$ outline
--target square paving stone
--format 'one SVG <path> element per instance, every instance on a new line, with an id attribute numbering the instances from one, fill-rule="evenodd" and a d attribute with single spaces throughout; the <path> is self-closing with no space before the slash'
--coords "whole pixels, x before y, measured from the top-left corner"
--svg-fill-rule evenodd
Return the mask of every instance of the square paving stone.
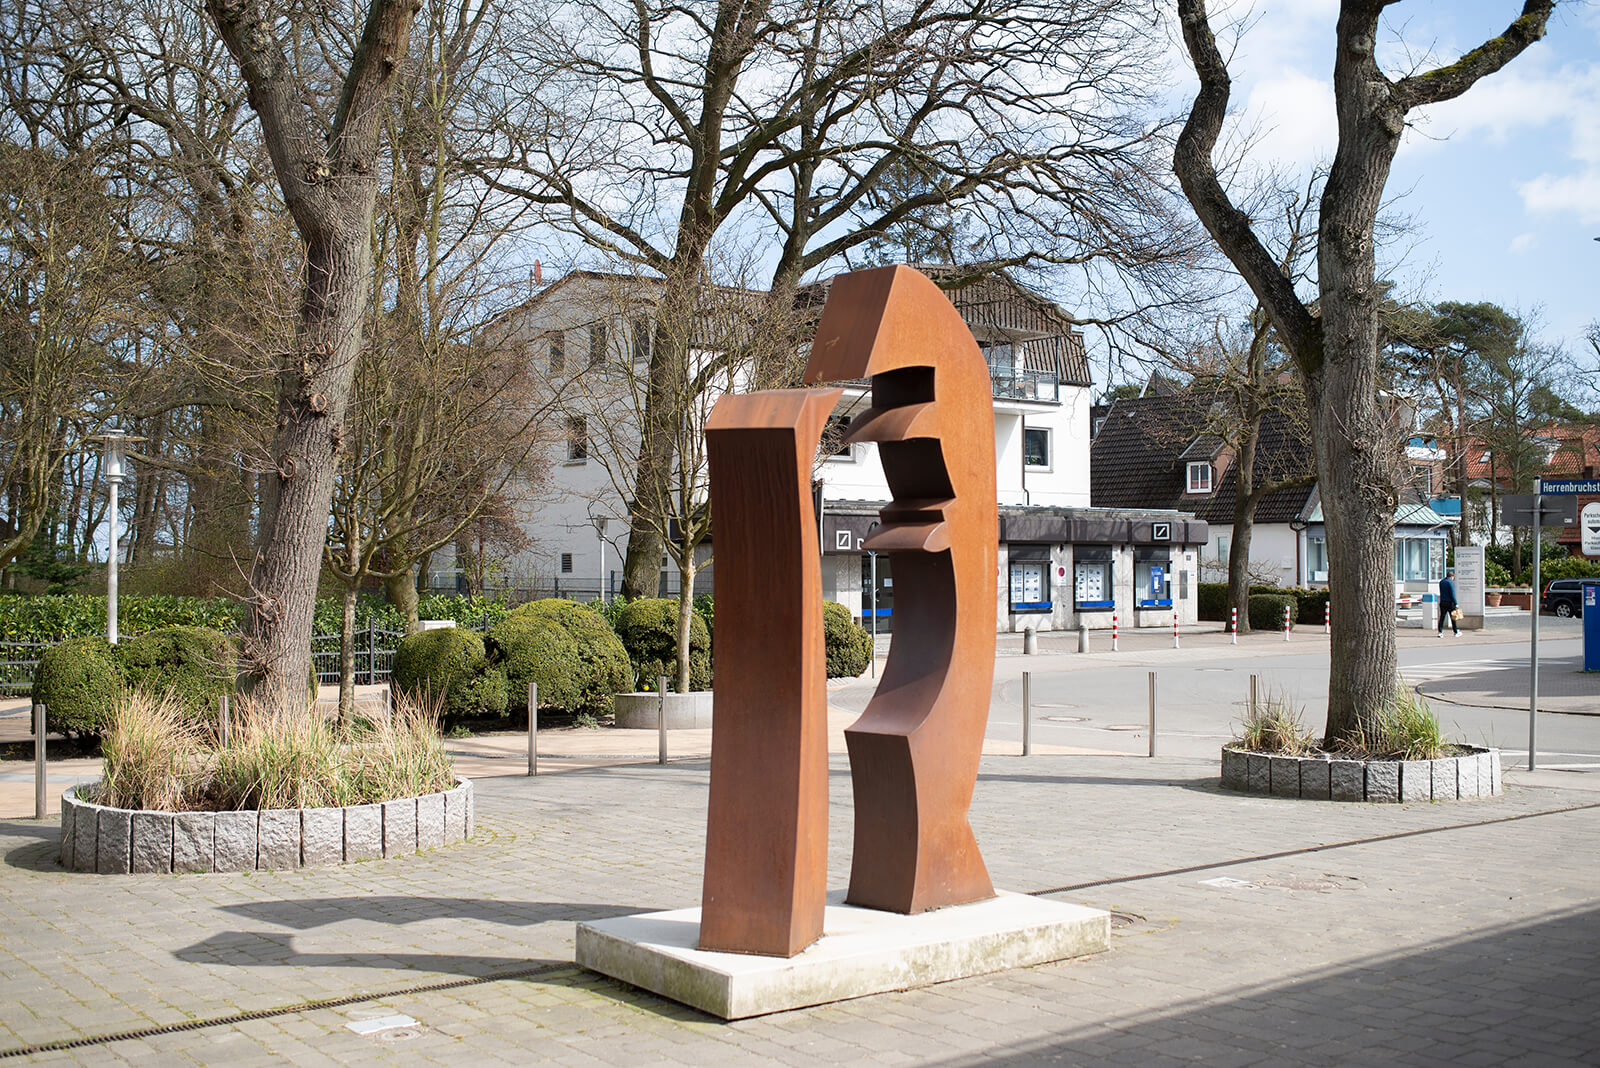
<path id="1" fill-rule="evenodd" d="M 213 871 L 216 851 L 216 814 L 211 812 L 189 812 L 176 814 L 173 825 L 173 871 L 180 873 L 208 873 Z"/>
<path id="2" fill-rule="evenodd" d="M 1361 761 L 1334 760 L 1330 762 L 1330 798 L 1335 801 L 1365 801 L 1365 768 Z"/>
<path id="3" fill-rule="evenodd" d="M 1400 799 L 1400 763 L 1395 761 L 1371 761 L 1366 766 L 1366 801 L 1377 803 L 1398 803 Z"/>
<path id="4" fill-rule="evenodd" d="M 135 873 L 153 873 L 170 874 L 172 869 L 173 829 L 172 813 L 140 811 L 134 813 L 132 818 L 131 871 Z"/>
<path id="5" fill-rule="evenodd" d="M 258 850 L 258 812 L 252 810 L 219 812 L 215 815 L 215 853 L 214 870 L 218 872 L 233 872 L 252 871 L 256 869 Z"/>
<path id="6" fill-rule="evenodd" d="M 415 798 L 382 802 L 383 820 L 384 856 L 391 857 L 417 852 L 416 820 L 418 807 Z"/>
<path id="7" fill-rule="evenodd" d="M 443 793 L 434 793 L 417 798 L 417 849 L 428 850 L 440 848 L 445 844 L 445 797 Z"/>
<path id="8" fill-rule="evenodd" d="M 1432 801 L 1432 762 L 1427 760 L 1409 760 L 1400 762 L 1400 800 L 1404 802 Z"/>
<path id="9" fill-rule="evenodd" d="M 1285 757 L 1277 757 L 1270 760 L 1270 782 L 1271 792 L 1274 796 L 1287 797 L 1300 797 L 1301 760 Z"/>
<path id="10" fill-rule="evenodd" d="M 97 861 L 96 870 L 103 874 L 114 874 L 129 873 L 130 867 L 132 813 L 125 810 L 101 808 L 99 812 Z"/>
<path id="11" fill-rule="evenodd" d="M 74 821 L 74 832 L 75 840 L 73 864 L 73 870 L 80 872 L 93 872 L 97 870 L 98 858 L 98 806 L 80 803 Z"/>
<path id="12" fill-rule="evenodd" d="M 381 859 L 384 855 L 383 812 L 380 804 L 370 804 L 350 807 L 345 810 L 344 831 L 344 854 L 346 862 Z"/>
<path id="13" fill-rule="evenodd" d="M 1432 800 L 1437 801 L 1453 801 L 1459 797 L 1456 767 L 1456 758 L 1438 758 L 1430 762 L 1432 769 Z"/>
<path id="14" fill-rule="evenodd" d="M 299 867 L 301 863 L 301 830 L 300 809 L 266 809 L 259 813 L 257 860 L 257 867 L 264 870 L 278 870 Z"/>
<path id="15" fill-rule="evenodd" d="M 1224 789 L 1235 790 L 1244 790 L 1246 786 L 1248 760 L 1245 753 L 1236 749 L 1224 748 L 1221 753 L 1221 784 Z"/>
<path id="16" fill-rule="evenodd" d="M 340 865 L 344 860 L 344 810 L 338 806 L 301 809 L 302 860 L 306 867 Z"/>
<path id="17" fill-rule="evenodd" d="M 1324 759 L 1306 759 L 1301 764 L 1301 797 L 1306 799 L 1329 800 L 1331 796 L 1330 774 L 1331 762 Z"/>
<path id="18" fill-rule="evenodd" d="M 467 836 L 467 807 L 469 803 L 469 793 L 472 788 L 469 784 L 464 784 L 445 793 L 445 843 L 451 844 L 463 841 Z"/>
<path id="19" fill-rule="evenodd" d="M 1247 788 L 1248 792 L 1265 794 L 1270 793 L 1271 785 L 1270 759 L 1264 755 L 1252 753 L 1247 755 Z"/>

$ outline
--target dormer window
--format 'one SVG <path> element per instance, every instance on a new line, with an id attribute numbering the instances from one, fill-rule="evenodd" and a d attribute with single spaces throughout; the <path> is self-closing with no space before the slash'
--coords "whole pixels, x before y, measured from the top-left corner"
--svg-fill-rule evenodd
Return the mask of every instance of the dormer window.
<path id="1" fill-rule="evenodd" d="M 1192 495 L 1206 495 L 1212 493 L 1213 483 L 1213 465 L 1208 461 L 1201 462 L 1190 462 L 1187 466 L 1187 494 Z"/>

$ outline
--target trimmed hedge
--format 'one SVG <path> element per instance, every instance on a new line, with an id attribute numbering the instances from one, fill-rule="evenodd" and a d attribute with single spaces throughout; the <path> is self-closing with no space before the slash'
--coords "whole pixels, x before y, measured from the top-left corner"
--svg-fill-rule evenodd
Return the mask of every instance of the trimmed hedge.
<path id="1" fill-rule="evenodd" d="M 96 635 L 71 639 L 60 643 L 45 651 L 35 671 L 31 698 L 33 703 L 46 705 L 47 727 L 49 731 L 76 737 L 96 736 L 100 734 L 116 701 L 127 689 L 126 675 L 117 648 L 110 645 L 104 637 Z"/>
<path id="2" fill-rule="evenodd" d="M 1252 630 L 1283 630 L 1284 614 L 1286 606 L 1291 612 L 1291 621 L 1299 600 L 1291 594 L 1268 594 L 1252 594 L 1248 600 L 1248 621 Z"/>
<path id="3" fill-rule="evenodd" d="M 489 633 L 487 645 L 505 675 L 510 708 L 526 710 L 528 682 L 537 682 L 539 706 L 600 715 L 611 712 L 615 694 L 630 689 L 633 673 L 623 644 L 596 610 L 571 600 L 551 598 L 519 607 Z"/>
<path id="4" fill-rule="evenodd" d="M 1568 556 L 1545 563 L 1541 561 L 1541 584 L 1558 579 L 1575 578 L 1593 578 L 1600 577 L 1600 563 L 1593 562 L 1582 557 Z M 1527 567 L 1531 575 L 1531 562 Z"/>
<path id="5" fill-rule="evenodd" d="M 237 669 L 237 652 L 229 638 L 216 629 L 205 627 L 172 626 L 156 629 L 124 643 L 118 649 L 129 685 L 151 695 L 170 693 L 194 716 L 208 716 L 216 708 L 218 696 L 235 692 Z"/>
<path id="6" fill-rule="evenodd" d="M 632 664 L 638 688 L 645 691 L 653 688 L 658 676 L 677 677 L 678 600 L 662 598 L 647 598 L 629 602 L 617 616 L 616 631 Z M 713 682 L 710 653 L 710 632 L 699 615 L 690 613 L 690 690 L 708 690 Z"/>
<path id="7" fill-rule="evenodd" d="M 81 594 L 37 596 L 0 594 L 0 640 L 18 642 L 52 642 L 104 633 L 106 622 L 106 596 Z M 238 632 L 244 611 L 239 603 L 230 599 L 159 595 L 122 595 L 118 601 L 119 629 L 126 635 L 142 634 L 164 626 L 205 627 L 224 633 Z M 404 621 L 395 608 L 373 595 L 362 595 L 357 601 L 356 628 L 363 631 L 373 622 L 387 630 L 404 630 Z M 343 609 L 339 599 L 325 598 L 316 603 L 312 628 L 315 633 L 339 633 Z M 424 603 L 437 610 L 443 602 L 477 600 L 462 598 L 424 598 Z M 481 613 L 473 618 L 474 625 L 481 620 Z M 450 618 L 447 612 L 438 618 Z"/>
<path id="8" fill-rule="evenodd" d="M 1197 589 L 1197 603 L 1198 619 L 1212 621 L 1226 621 L 1230 618 L 1227 597 L 1227 583 L 1218 583 L 1200 582 Z"/>
<path id="9" fill-rule="evenodd" d="M 823 601 L 823 618 L 827 677 L 832 678 L 856 678 L 869 666 L 874 651 L 872 637 L 869 631 L 857 624 L 847 608 L 837 602 Z"/>
<path id="10" fill-rule="evenodd" d="M 503 671 L 489 662 L 483 637 L 476 632 L 459 627 L 416 632 L 404 638 L 394 656 L 390 682 L 394 689 L 428 700 L 442 700 L 442 717 L 446 722 L 484 712 L 504 715 L 507 707 L 507 684 Z"/>
<path id="11" fill-rule="evenodd" d="M 1299 605 L 1295 620 L 1299 623 L 1320 626 L 1325 623 L 1327 607 L 1331 592 L 1327 589 L 1300 588 L 1291 592 L 1298 598 Z"/>

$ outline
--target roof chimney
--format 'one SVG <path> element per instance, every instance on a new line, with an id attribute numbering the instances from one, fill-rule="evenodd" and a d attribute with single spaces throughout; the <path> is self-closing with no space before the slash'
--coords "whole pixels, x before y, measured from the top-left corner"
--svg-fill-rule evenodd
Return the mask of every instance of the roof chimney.
<path id="1" fill-rule="evenodd" d="M 537 287 L 542 285 L 542 265 L 540 261 L 536 259 L 533 268 L 533 283 Z"/>

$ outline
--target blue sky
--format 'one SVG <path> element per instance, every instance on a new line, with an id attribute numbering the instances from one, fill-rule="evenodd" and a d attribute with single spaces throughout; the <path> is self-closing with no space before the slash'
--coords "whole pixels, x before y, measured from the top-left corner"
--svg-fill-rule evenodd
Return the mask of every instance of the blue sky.
<path id="1" fill-rule="evenodd" d="M 1418 231 L 1394 273 L 1408 299 L 1492 301 L 1515 310 L 1541 313 L 1540 336 L 1596 361 L 1582 337 L 1586 324 L 1600 318 L 1600 242 L 1600 111 L 1600 2 L 1559 3 L 1545 39 L 1459 99 L 1420 112 L 1397 157 L 1387 192 L 1415 221 Z M 1337 0 L 1259 1 L 1231 64 L 1238 123 L 1260 125 L 1257 158 L 1268 157 L 1292 173 L 1307 174 L 1319 159 L 1331 158 L 1335 137 L 1331 73 Z M 1518 0 L 1407 0 L 1388 9 L 1380 54 L 1391 76 L 1453 59 L 1503 29 L 1521 9 Z M 1192 93 L 1193 71 L 1179 61 L 1180 92 Z M 1213 13 L 1219 33 L 1226 16 Z"/>

